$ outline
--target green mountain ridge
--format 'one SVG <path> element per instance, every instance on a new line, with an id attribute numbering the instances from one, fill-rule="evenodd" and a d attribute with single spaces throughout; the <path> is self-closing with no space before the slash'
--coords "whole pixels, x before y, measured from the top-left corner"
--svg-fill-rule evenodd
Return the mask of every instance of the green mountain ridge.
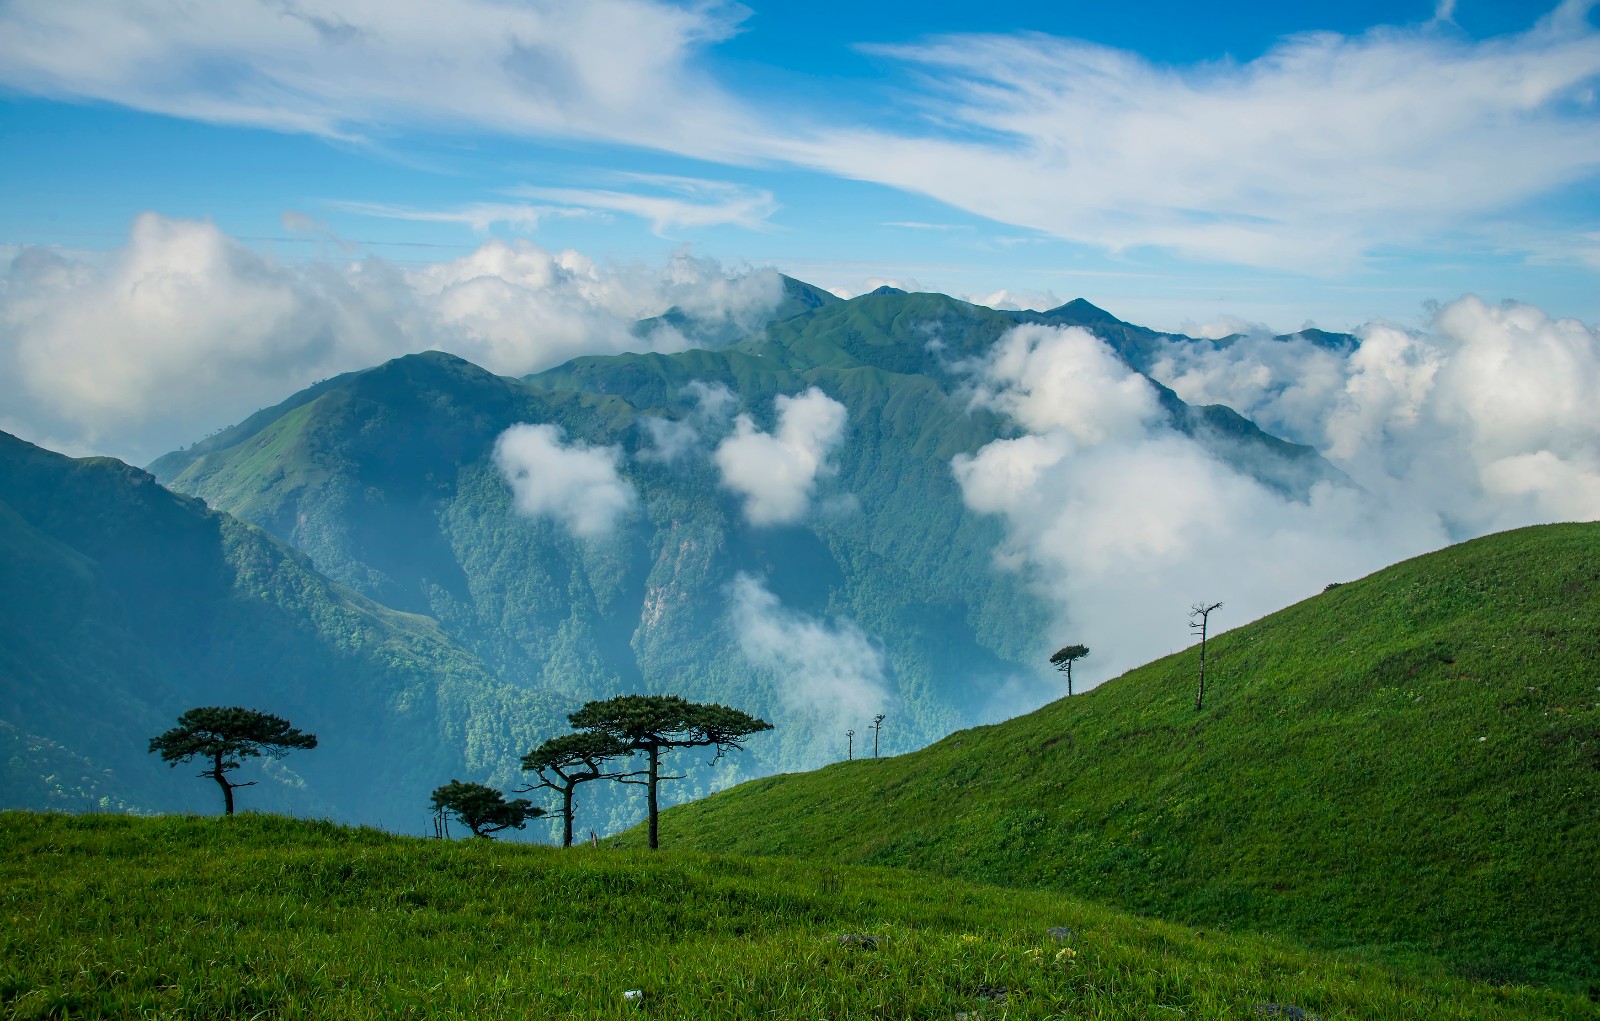
<path id="1" fill-rule="evenodd" d="M 790 281 L 796 313 L 733 345 L 675 353 L 584 357 L 520 380 L 498 377 L 450 355 L 431 351 L 330 380 L 187 451 L 171 453 L 151 466 L 162 481 L 271 532 L 306 553 L 327 576 L 388 606 L 437 618 L 443 630 L 506 681 L 578 701 L 639 689 L 737 705 L 779 725 L 709 783 L 819 763 L 843 751 L 843 730 L 867 722 L 820 717 L 805 704 L 801 678 L 747 660 L 729 618 L 729 585 L 742 573 L 759 579 L 788 613 L 859 628 L 884 654 L 890 748 L 905 750 L 967 722 L 1009 715 L 1018 705 L 994 694 L 1018 683 L 1043 698 L 1037 667 L 1050 610 L 1021 577 L 992 569 L 1001 524 L 967 512 L 949 461 L 1017 430 L 1000 415 L 972 406 L 958 363 L 981 357 L 1019 318 L 940 295 L 884 292 L 844 301 Z M 751 527 L 707 455 L 724 425 L 709 425 L 695 453 L 671 462 L 651 457 L 650 421 L 697 422 L 695 386 L 724 385 L 761 429 L 773 427 L 775 397 L 817 387 L 848 410 L 847 435 L 805 521 L 772 529 Z M 639 513 L 614 535 L 582 542 L 551 521 L 519 518 L 491 457 L 497 436 L 520 422 L 558 424 L 569 441 L 620 448 L 622 477 L 639 493 Z M 1302 496 L 1313 482 L 1339 474 L 1313 451 L 1269 436 L 1226 408 L 1193 408 L 1159 387 L 1170 424 L 1289 496 Z"/>
<path id="2" fill-rule="evenodd" d="M 242 772 L 261 783 L 240 795 L 244 805 L 422 829 L 426 791 L 456 772 L 516 774 L 505 754 L 536 740 L 561 721 L 554 703 L 541 693 L 504 685 L 424 617 L 396 612 L 324 579 L 305 557 L 264 532 L 159 486 L 150 474 L 109 458 L 69 459 L 0 432 L 0 616 L 7 624 L 0 650 L 0 737 L 5 799 L 8 806 L 109 811 L 217 811 L 216 789 L 194 779 L 192 767 L 167 768 L 145 746 L 192 705 L 241 704 L 281 714 L 322 738 L 320 748 Z"/>
<path id="3" fill-rule="evenodd" d="M 664 845 L 903 867 L 1015 886 L 1056 890 L 1197 926 L 1277 932 L 1312 946 L 1351 948 L 1389 959 L 1443 958 L 1459 973 L 1499 981 L 1551 980 L 1593 989 L 1600 984 L 1600 902 L 1593 894 L 1600 838 L 1600 524 L 1538 526 L 1489 536 L 1395 565 L 1210 640 L 1204 709 L 1195 709 L 1197 650 L 1190 648 L 1006 723 L 956 732 L 920 752 L 756 780 L 662 815 Z"/>

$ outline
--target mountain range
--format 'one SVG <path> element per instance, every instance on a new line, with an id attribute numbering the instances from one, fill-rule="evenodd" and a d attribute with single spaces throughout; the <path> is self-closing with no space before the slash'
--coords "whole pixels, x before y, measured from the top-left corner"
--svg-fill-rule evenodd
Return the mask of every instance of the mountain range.
<path id="1" fill-rule="evenodd" d="M 765 329 L 734 340 L 676 310 L 638 326 L 645 333 L 665 323 L 706 346 L 669 354 L 586 357 L 521 379 L 495 375 L 452 355 L 431 351 L 327 379 L 141 471 L 106 459 L 66 459 L 8 437 L 0 446 L 7 636 L 4 675 L 7 802 L 17 805 L 154 809 L 206 808 L 209 791 L 165 775 L 142 745 L 190 704 L 252 703 L 322 736 L 319 749 L 272 764 L 255 804 L 419 829 L 428 789 L 452 777 L 515 785 L 517 756 L 564 728 L 563 714 L 587 699 L 642 689 L 731 704 L 774 721 L 778 729 L 676 787 L 678 799 L 779 770 L 814 767 L 845 755 L 846 733 L 884 712 L 883 751 L 904 752 L 966 725 L 1002 718 L 1056 695 L 1042 672 L 1056 613 L 1020 574 L 995 568 L 1002 526 L 966 508 L 950 462 L 1020 431 L 1005 415 L 973 399 L 972 371 L 1015 326 L 1085 327 L 1135 371 L 1148 371 L 1163 345 L 1197 342 L 1124 323 L 1081 299 L 1044 313 L 997 311 L 947 297 L 885 289 L 847 301 L 786 277 L 784 297 Z M 1311 449 L 1274 438 L 1225 406 L 1192 407 L 1152 380 L 1166 425 L 1291 499 L 1340 474 Z M 551 427 L 545 442 L 611 464 L 622 500 L 611 528 L 590 531 L 557 514 L 521 512 L 566 484 L 537 464 L 519 483 L 509 476 L 501 441 L 518 426 Z M 785 416 L 807 395 L 839 428 L 795 440 L 811 471 L 801 512 L 764 520 L 721 458 L 730 436 L 789 443 Z M 603 796 L 592 824 L 608 829 L 635 818 L 630 800 Z M 1356 339 L 1318 332 L 1304 339 L 1338 349 Z"/>

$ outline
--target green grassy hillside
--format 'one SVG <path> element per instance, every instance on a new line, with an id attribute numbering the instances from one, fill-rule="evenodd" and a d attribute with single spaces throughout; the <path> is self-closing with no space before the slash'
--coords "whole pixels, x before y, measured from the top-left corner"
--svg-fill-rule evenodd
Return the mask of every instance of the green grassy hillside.
<path id="1" fill-rule="evenodd" d="M 147 742 L 193 705 L 240 704 L 285 716 L 322 739 L 319 747 L 276 763 L 248 764 L 238 775 L 261 783 L 240 794 L 242 806 L 339 816 L 414 831 L 427 825 L 427 793 L 453 775 L 520 780 L 515 758 L 564 722 L 548 696 L 501 683 L 427 618 L 393 611 L 330 582 L 297 553 L 264 532 L 159 486 L 149 474 L 109 458 L 68 459 L 0 432 L 0 744 L 0 805 L 91 810 L 221 810 L 215 786 L 195 779 L 199 767 L 168 768 L 147 751 Z"/>
<path id="2" fill-rule="evenodd" d="M 1509 1021 L 1600 1016 L 1596 1005 L 1547 990 L 1489 986 L 1311 953 L 1269 938 L 1239 937 L 1142 920 L 1053 894 L 1017 892 L 889 870 L 729 857 L 420 840 L 272 817 L 128 819 L 3 813 L 0 824 L 0 1014 L 8 1018 L 658 1018 L 1109 1019 L 1299 1017 L 1386 1019 Z M 623 1000 L 628 989 L 643 992 L 642 1008 Z"/>
<path id="3" fill-rule="evenodd" d="M 1184 651 L 1008 723 L 959 732 L 918 753 L 756 781 L 663 815 L 662 838 L 667 845 L 914 867 L 953 876 L 1064 891 L 1193 924 L 1274 931 L 1317 945 L 1442 956 L 1468 975 L 1600 983 L 1600 567 L 1600 524 L 1543 526 L 1498 534 L 1415 559 L 1339 587 L 1212 640 L 1204 711 L 1195 711 L 1196 650 Z M 1152 628 L 1181 629 L 1179 621 L 1150 621 Z"/>

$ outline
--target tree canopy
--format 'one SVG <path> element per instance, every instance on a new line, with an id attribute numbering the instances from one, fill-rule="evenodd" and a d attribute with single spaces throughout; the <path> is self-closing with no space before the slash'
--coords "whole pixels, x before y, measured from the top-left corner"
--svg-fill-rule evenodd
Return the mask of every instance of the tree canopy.
<path id="1" fill-rule="evenodd" d="M 563 820 L 563 847 L 570 847 L 572 843 L 575 788 L 582 783 L 602 779 L 621 779 L 638 774 L 627 774 L 603 768 L 605 761 L 630 754 L 630 746 L 616 735 L 597 731 L 581 731 L 552 738 L 521 758 L 522 770 L 536 772 L 540 779 L 522 790 L 551 789 L 561 794 L 562 806 L 558 811 Z"/>
<path id="2" fill-rule="evenodd" d="M 695 703 L 674 695 L 627 695 L 589 702 L 568 716 L 573 727 L 612 737 L 630 752 L 644 752 L 648 762 L 644 780 L 624 780 L 647 785 L 649 847 L 658 848 L 658 784 L 664 779 L 682 779 L 660 775 L 660 754 L 663 749 L 714 746 L 719 757 L 728 750 L 743 750 L 742 740 L 751 734 L 772 729 L 769 722 L 721 704 Z"/>
<path id="3" fill-rule="evenodd" d="M 524 799 L 507 800 L 500 791 L 478 783 L 464 783 L 454 779 L 450 783 L 435 789 L 431 796 L 434 810 L 451 813 L 478 837 L 487 838 L 492 834 L 509 828 L 523 829 L 527 820 L 545 815 L 545 810 Z"/>
<path id="4" fill-rule="evenodd" d="M 1060 649 L 1050 657 L 1050 663 L 1066 675 L 1069 697 L 1073 694 L 1071 673 L 1073 664 L 1076 660 L 1086 657 L 1090 652 L 1089 648 L 1081 644 L 1072 644 Z"/>
<path id="5" fill-rule="evenodd" d="M 149 750 L 171 765 L 196 759 L 209 760 L 211 767 L 198 776 L 213 779 L 222 788 L 227 816 L 235 813 L 233 789 L 253 785 L 255 781 L 234 784 L 225 774 L 239 768 L 243 758 L 267 756 L 280 759 L 292 749 L 314 749 L 317 745 L 317 736 L 302 732 L 280 716 L 236 706 L 232 707 L 195 707 L 182 714 L 176 726 L 149 741 Z"/>

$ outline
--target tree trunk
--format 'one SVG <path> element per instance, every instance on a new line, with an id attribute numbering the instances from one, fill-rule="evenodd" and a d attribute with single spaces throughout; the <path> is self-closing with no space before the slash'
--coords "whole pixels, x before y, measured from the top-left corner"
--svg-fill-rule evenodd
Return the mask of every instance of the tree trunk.
<path id="1" fill-rule="evenodd" d="M 1068 686 L 1068 695 L 1070 698 L 1073 694 L 1072 677 L 1072 661 L 1069 659 L 1067 663 L 1066 677 Z"/>
<path id="2" fill-rule="evenodd" d="M 659 746 L 652 746 L 648 749 L 649 755 L 647 791 L 649 848 L 654 850 L 659 848 L 658 831 L 658 806 L 657 787 L 659 780 Z"/>
<path id="3" fill-rule="evenodd" d="M 575 785 L 570 783 L 562 790 L 563 800 L 563 848 L 571 848 L 573 839 L 573 806 Z"/>
<path id="4" fill-rule="evenodd" d="M 228 817 L 234 814 L 235 806 L 232 791 L 233 786 L 226 780 L 222 765 L 222 759 L 221 754 L 214 754 L 214 769 L 208 774 L 214 778 L 221 788 L 225 801 L 225 813 Z"/>
<path id="5" fill-rule="evenodd" d="M 1206 652 L 1206 633 L 1203 627 L 1200 656 L 1199 683 L 1197 693 L 1196 711 L 1200 711 L 1203 706 L 1204 679 Z"/>

